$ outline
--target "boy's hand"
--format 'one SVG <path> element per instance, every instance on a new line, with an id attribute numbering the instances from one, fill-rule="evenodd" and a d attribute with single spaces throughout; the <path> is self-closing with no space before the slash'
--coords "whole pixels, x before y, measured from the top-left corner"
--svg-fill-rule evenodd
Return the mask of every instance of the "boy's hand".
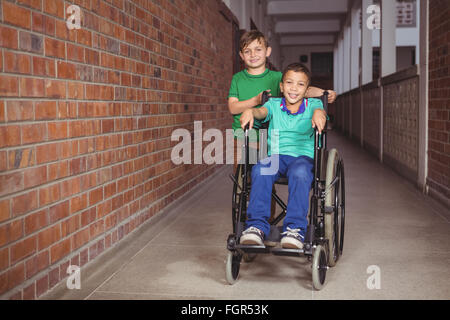
<path id="1" fill-rule="evenodd" d="M 242 129 L 246 130 L 245 129 L 245 127 L 248 123 L 249 125 L 249 129 L 252 129 L 254 121 L 254 118 L 253 113 L 251 109 L 247 109 L 249 110 L 246 110 L 241 114 L 240 121 Z"/>
<path id="2" fill-rule="evenodd" d="M 324 128 L 326 121 L 326 114 L 324 110 L 320 109 L 316 109 L 313 114 L 312 119 L 312 127 L 317 129 L 319 133 L 320 134 Z"/>
<path id="3" fill-rule="evenodd" d="M 255 100 L 256 104 L 257 105 L 262 105 L 262 96 L 265 91 L 268 92 L 269 97 L 271 96 L 270 89 L 269 90 L 265 90 L 261 92 L 256 96 L 255 95 L 256 101 Z"/>
<path id="4" fill-rule="evenodd" d="M 332 103 L 336 100 L 337 96 L 336 92 L 332 90 L 325 90 L 328 91 L 328 103 Z"/>

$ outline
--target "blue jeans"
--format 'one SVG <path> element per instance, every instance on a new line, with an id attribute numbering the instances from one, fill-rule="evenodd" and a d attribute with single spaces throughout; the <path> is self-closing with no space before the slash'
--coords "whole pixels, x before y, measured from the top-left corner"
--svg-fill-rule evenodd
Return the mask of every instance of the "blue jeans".
<path id="1" fill-rule="evenodd" d="M 287 155 L 273 155 L 253 165 L 252 174 L 252 181 L 249 205 L 247 209 L 248 218 L 246 224 L 246 228 L 253 226 L 263 231 L 266 237 L 270 232 L 270 224 L 267 222 L 270 216 L 271 194 L 273 185 L 278 178 L 282 175 L 288 177 L 288 191 L 289 193 L 286 216 L 283 224 L 283 233 L 287 228 L 296 229 L 301 229 L 300 234 L 305 235 L 308 222 L 307 218 L 309 203 L 309 194 L 314 174 L 313 173 L 314 161 L 310 157 L 304 156 L 295 157 Z M 275 170 L 269 170 L 269 168 L 275 168 Z"/>

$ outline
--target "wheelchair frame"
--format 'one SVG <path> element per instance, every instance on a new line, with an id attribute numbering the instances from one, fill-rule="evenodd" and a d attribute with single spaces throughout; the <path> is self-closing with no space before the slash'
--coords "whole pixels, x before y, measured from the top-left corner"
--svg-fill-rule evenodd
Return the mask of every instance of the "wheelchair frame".
<path id="1" fill-rule="evenodd" d="M 227 247 L 229 251 L 226 264 L 226 278 L 229 284 L 236 283 L 239 273 L 241 260 L 248 262 L 252 261 L 256 254 L 270 253 L 281 256 L 307 257 L 312 263 L 312 273 L 313 287 L 319 291 L 324 285 L 328 268 L 334 266 L 343 252 L 345 221 L 345 190 L 344 167 L 343 159 L 339 157 L 337 149 L 327 150 L 326 125 L 321 136 L 315 128 L 314 132 L 315 136 L 314 149 L 314 174 L 307 229 L 303 249 L 287 249 L 278 247 L 251 245 L 243 245 L 239 243 L 246 219 L 247 202 L 250 194 L 250 189 L 248 180 L 251 167 L 249 163 L 249 141 L 248 126 L 245 131 L 245 141 L 244 164 L 239 164 L 236 171 L 235 176 L 229 175 L 234 182 L 232 205 L 233 233 L 228 236 Z M 271 228 L 269 239 L 274 240 L 279 240 L 280 230 L 277 224 L 285 217 L 287 206 L 273 190 L 272 197 L 283 211 L 270 222 Z M 325 111 L 327 111 L 328 91 L 321 97 Z M 287 178 L 277 180 L 276 184 L 287 184 Z M 263 105 L 268 99 L 268 94 L 263 94 Z M 237 190 L 240 189 L 239 200 L 236 199 L 238 195 Z M 238 181 L 242 180 L 242 188 Z M 326 158 L 326 169 L 324 164 Z"/>

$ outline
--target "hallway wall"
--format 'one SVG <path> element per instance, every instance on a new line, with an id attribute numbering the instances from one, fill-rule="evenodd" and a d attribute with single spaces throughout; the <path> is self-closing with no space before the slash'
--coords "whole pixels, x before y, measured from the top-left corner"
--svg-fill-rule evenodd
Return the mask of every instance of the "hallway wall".
<path id="1" fill-rule="evenodd" d="M 450 10 L 449 1 L 442 0 L 434 1 L 429 1 L 429 110 L 428 114 L 429 118 L 428 147 L 428 174 L 427 183 L 429 186 L 429 193 L 450 206 L 450 75 L 449 71 L 450 67 L 450 21 L 448 18 L 450 15 Z"/>
<path id="2" fill-rule="evenodd" d="M 193 120 L 203 120 L 203 130 L 212 127 L 223 130 L 232 126 L 225 99 L 232 76 L 232 14 L 221 1 L 175 0 L 132 1 L 128 0 L 4 0 L 0 5 L 0 298 L 27 299 L 37 298 L 66 278 L 69 264 L 82 266 L 113 246 L 146 221 L 214 172 L 218 165 L 174 165 L 170 159 L 171 149 L 178 141 L 171 142 L 172 131 L 177 128 L 186 128 L 193 132 Z M 66 9 L 74 3 L 81 8 L 81 28 L 69 30 L 65 22 L 70 20 Z"/>

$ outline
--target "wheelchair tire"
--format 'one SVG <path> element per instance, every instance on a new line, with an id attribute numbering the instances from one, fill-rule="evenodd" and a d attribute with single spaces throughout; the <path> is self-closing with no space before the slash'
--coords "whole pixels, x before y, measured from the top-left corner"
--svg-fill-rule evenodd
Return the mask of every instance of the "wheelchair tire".
<path id="1" fill-rule="evenodd" d="M 339 221 L 339 255 L 342 255 L 343 251 L 344 240 L 345 222 L 345 179 L 344 164 L 342 158 L 338 164 L 339 185 L 339 196 L 337 200 L 338 202 L 337 210 Z"/>
<path id="2" fill-rule="evenodd" d="M 313 252 L 312 275 L 313 287 L 317 290 L 321 290 L 325 283 L 326 277 L 326 273 L 328 269 L 327 254 L 324 247 L 321 245 L 317 245 Z"/>
<path id="3" fill-rule="evenodd" d="M 328 265 L 331 267 L 335 266 L 340 254 L 339 246 L 340 240 L 339 236 L 340 232 L 339 223 L 339 217 L 336 215 L 337 209 L 330 213 L 325 213 L 325 238 L 329 240 L 328 251 Z M 328 151 L 325 185 L 326 190 L 325 203 L 325 207 L 335 207 L 337 193 L 339 193 L 339 186 L 330 187 L 331 184 L 336 176 L 338 170 L 339 156 L 338 151 L 334 148 Z"/>
<path id="4" fill-rule="evenodd" d="M 226 281 L 231 285 L 232 285 L 237 281 L 239 273 L 240 268 L 240 264 L 242 257 L 242 255 L 237 252 L 238 251 L 234 252 L 229 251 L 227 256 L 226 265 Z"/>

